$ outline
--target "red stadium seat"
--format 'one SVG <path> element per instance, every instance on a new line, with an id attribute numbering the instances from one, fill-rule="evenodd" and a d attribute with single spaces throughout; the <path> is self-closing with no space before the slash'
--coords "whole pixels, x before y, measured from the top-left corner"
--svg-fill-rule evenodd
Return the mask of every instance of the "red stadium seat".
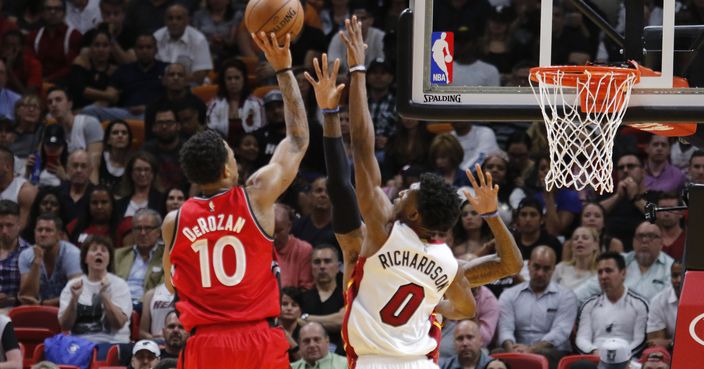
<path id="1" fill-rule="evenodd" d="M 56 335 L 51 330 L 44 328 L 37 328 L 15 327 L 15 334 L 18 341 L 24 345 L 25 349 L 25 354 L 23 357 L 23 366 L 28 367 L 34 364 L 33 354 L 36 352 L 36 348 L 40 346 L 43 355 L 43 343 L 46 338 Z"/>
<path id="2" fill-rule="evenodd" d="M 573 363 L 580 360 L 586 360 L 598 364 L 600 359 L 598 355 L 571 355 L 563 357 L 560 361 L 558 365 L 558 369 L 569 369 L 569 366 Z"/>
<path id="3" fill-rule="evenodd" d="M 110 366 L 119 365 L 119 346 L 113 344 L 108 351 L 106 356 L 105 361 L 99 361 L 97 358 L 97 350 L 94 350 L 93 355 L 92 361 L 89 368 L 92 369 L 98 369 L 102 367 L 106 367 Z"/>
<path id="4" fill-rule="evenodd" d="M 133 310 L 131 317 L 130 326 L 131 337 L 129 338 L 133 341 L 139 341 L 140 331 L 140 314 L 137 312 Z"/>
<path id="5" fill-rule="evenodd" d="M 543 356 L 535 354 L 527 353 L 499 353 L 490 355 L 494 358 L 500 359 L 506 362 L 514 368 L 525 369 L 549 369 L 549 364 L 547 359 Z"/>
<path id="6" fill-rule="evenodd" d="M 12 321 L 15 328 L 21 327 L 28 328 L 41 328 L 48 329 L 55 334 L 61 333 L 62 330 L 58 320 L 58 307 L 50 306 L 40 306 L 26 305 L 12 308 L 7 315 Z"/>

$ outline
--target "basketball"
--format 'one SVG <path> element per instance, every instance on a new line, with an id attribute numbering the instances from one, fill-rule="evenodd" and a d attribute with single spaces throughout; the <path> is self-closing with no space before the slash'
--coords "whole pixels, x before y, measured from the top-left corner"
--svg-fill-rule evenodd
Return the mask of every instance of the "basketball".
<path id="1" fill-rule="evenodd" d="M 286 34 L 290 32 L 292 41 L 299 34 L 302 29 L 304 22 L 304 18 L 303 9 L 300 0 L 250 0 L 246 7 L 244 18 L 245 25 L 249 32 L 257 34 L 262 31 L 267 34 L 274 32 L 280 45 L 284 43 Z"/>
<path id="2" fill-rule="evenodd" d="M 452 55 L 448 54 L 447 54 L 444 59 L 446 63 L 448 63 L 452 62 L 453 58 Z"/>

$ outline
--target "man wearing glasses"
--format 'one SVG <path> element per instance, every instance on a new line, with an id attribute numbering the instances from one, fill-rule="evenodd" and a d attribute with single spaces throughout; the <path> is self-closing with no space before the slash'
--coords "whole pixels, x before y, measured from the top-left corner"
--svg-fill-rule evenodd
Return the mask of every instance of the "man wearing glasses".
<path id="1" fill-rule="evenodd" d="M 154 288 L 163 281 L 162 255 L 164 246 L 161 237 L 160 227 L 163 219 L 156 211 L 146 208 L 138 210 L 133 218 L 133 225 L 132 232 L 134 236 L 135 244 L 130 247 L 125 247 L 115 251 L 115 273 L 127 281 L 135 310 L 141 311 L 141 302 L 144 292 Z"/>

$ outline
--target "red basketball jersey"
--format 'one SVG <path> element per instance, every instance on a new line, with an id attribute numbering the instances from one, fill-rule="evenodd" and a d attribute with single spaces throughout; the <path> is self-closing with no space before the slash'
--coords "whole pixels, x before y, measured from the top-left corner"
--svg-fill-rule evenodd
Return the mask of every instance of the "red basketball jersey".
<path id="1" fill-rule="evenodd" d="M 273 240 L 261 229 L 254 216 L 243 188 L 235 187 L 227 191 L 208 198 L 196 197 L 187 200 L 180 209 L 170 257 L 173 268 L 173 283 L 177 291 L 178 299 L 176 305 L 182 323 L 188 331 L 197 326 L 236 322 L 255 321 L 278 316 L 280 311 L 279 290 L 275 276 L 272 272 Z"/>

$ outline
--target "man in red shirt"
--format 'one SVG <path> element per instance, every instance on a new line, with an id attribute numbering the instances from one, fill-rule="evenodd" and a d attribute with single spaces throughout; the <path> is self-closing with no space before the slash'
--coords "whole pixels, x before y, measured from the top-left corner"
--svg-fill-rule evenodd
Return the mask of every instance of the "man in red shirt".
<path id="1" fill-rule="evenodd" d="M 45 81 L 56 83 L 64 81 L 68 76 L 71 64 L 80 51 L 81 33 L 77 30 L 66 25 L 65 20 L 65 3 L 61 0 L 44 0 L 42 17 L 45 25 L 38 30 L 31 33 L 28 37 L 30 43 L 30 47 L 34 52 L 38 59 L 42 64 L 43 77 Z"/>
<path id="2" fill-rule="evenodd" d="M 237 167 L 233 152 L 216 132 L 211 130 L 196 134 L 183 145 L 180 161 L 186 177 L 198 187 L 202 194 L 186 201 L 179 210 L 169 213 L 161 228 L 165 243 L 164 262 L 167 288 L 178 291 L 177 311 L 184 326 L 191 334 L 179 362 L 179 368 L 199 369 L 218 368 L 250 368 L 273 369 L 288 368 L 288 343 L 282 330 L 271 326 L 269 322 L 280 314 L 279 292 L 273 268 L 275 216 L 274 203 L 294 179 L 309 142 L 309 135 L 306 114 L 296 79 L 291 71 L 290 34 L 283 47 L 278 46 L 275 36 L 267 37 L 263 32 L 253 38 L 276 72 L 279 86 L 283 94 L 287 137 L 279 143 L 269 163 L 250 176 L 244 187 L 236 186 L 238 178 Z"/>

